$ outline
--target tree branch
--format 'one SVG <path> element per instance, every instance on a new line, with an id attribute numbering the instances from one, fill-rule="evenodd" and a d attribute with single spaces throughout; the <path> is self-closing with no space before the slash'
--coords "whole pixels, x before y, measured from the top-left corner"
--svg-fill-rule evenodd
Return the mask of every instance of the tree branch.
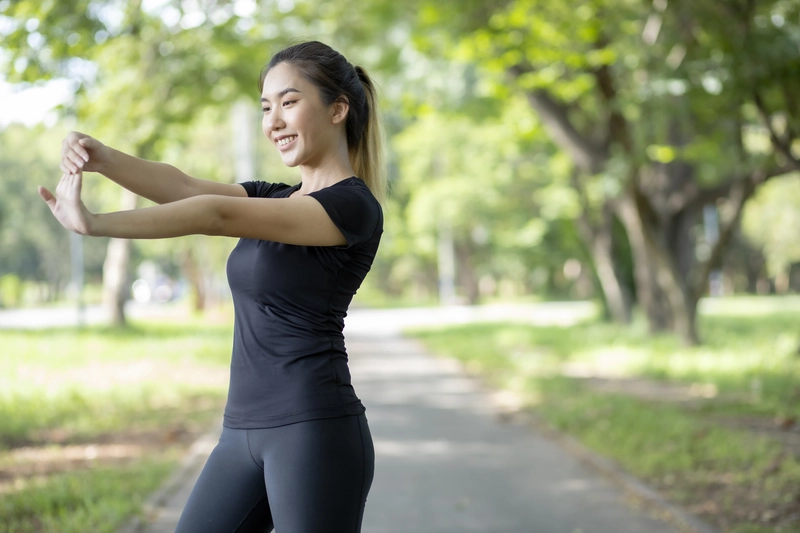
<path id="1" fill-rule="evenodd" d="M 627 122 L 622 114 L 615 106 L 617 95 L 616 88 L 608 65 L 605 64 L 591 71 L 595 78 L 601 95 L 608 106 L 609 111 L 608 128 L 607 137 L 604 142 L 605 150 L 608 151 L 609 146 L 614 142 L 620 143 L 629 155 L 632 151 L 632 144 Z M 601 49 L 608 44 L 604 36 L 595 41 L 595 49 Z"/>
<path id="2" fill-rule="evenodd" d="M 705 290 L 707 280 L 712 270 L 719 265 L 738 224 L 744 207 L 748 199 L 752 197 L 758 187 L 774 176 L 787 173 L 786 171 L 778 172 L 775 168 L 771 171 L 758 169 L 746 178 L 727 183 L 728 193 L 727 195 L 732 203 L 732 213 L 727 221 L 723 223 L 720 229 L 719 238 L 713 247 L 710 256 L 706 261 L 699 263 L 690 276 L 691 284 L 689 288 L 696 302 L 701 297 Z"/>
<path id="3" fill-rule="evenodd" d="M 796 169 L 800 169 L 800 162 L 791 152 L 790 148 L 792 140 L 791 136 L 785 139 L 781 139 L 773 128 L 768 111 L 765 104 L 758 91 L 753 91 L 753 99 L 760 116 L 770 134 L 770 138 L 773 145 L 792 165 Z"/>
<path id="4" fill-rule="evenodd" d="M 556 101 L 546 90 L 538 89 L 526 93 L 529 103 L 538 114 L 548 132 L 557 145 L 569 153 L 577 167 L 592 174 L 599 172 L 605 162 L 605 153 L 589 139 L 580 134 L 570 120 L 564 105 Z M 520 64 L 509 68 L 509 73 L 516 78 L 527 72 Z"/>
<path id="5" fill-rule="evenodd" d="M 698 208 L 706 204 L 715 202 L 721 198 L 729 197 L 732 193 L 732 189 L 738 184 L 751 178 L 752 173 L 733 177 L 721 184 L 713 187 L 699 189 L 696 185 L 691 184 L 682 190 L 672 193 L 668 198 L 666 204 L 670 211 L 674 213 L 684 210 Z M 763 171 L 763 181 L 795 171 L 797 169 L 792 165 L 785 165 L 783 166 L 777 166 Z"/>

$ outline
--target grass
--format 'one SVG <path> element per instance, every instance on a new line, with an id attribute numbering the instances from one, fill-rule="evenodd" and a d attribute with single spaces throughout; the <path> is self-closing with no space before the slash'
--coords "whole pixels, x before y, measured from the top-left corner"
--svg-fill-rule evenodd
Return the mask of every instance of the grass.
<path id="1" fill-rule="evenodd" d="M 500 324 L 483 324 L 412 332 L 435 351 L 462 360 L 468 369 L 481 375 L 496 387 L 514 391 L 526 406 L 536 410 L 551 425 L 578 438 L 590 448 L 613 459 L 693 511 L 732 533 L 800 532 L 800 450 L 779 442 L 778 420 L 788 424 L 800 418 L 800 298 L 766 299 L 745 298 L 703 303 L 700 325 L 705 345 L 686 349 L 670 336 L 651 336 L 641 321 L 628 328 L 594 321 L 567 328 Z M 683 397 L 665 394 L 676 390 L 683 391 Z"/>
<path id="2" fill-rule="evenodd" d="M 81 532 L 114 533 L 130 516 L 140 513 L 142 504 L 150 493 L 156 489 L 175 466 L 176 460 L 173 453 L 170 457 L 153 460 L 146 460 L 133 464 L 114 468 L 106 467 L 53 475 L 44 480 L 33 483 L 20 490 L 0 498 L 0 513 L 5 533 Z"/>
<path id="3" fill-rule="evenodd" d="M 64 532 L 113 531 L 127 517 L 140 511 L 142 500 L 160 484 L 175 465 L 187 443 L 220 416 L 226 393 L 232 332 L 230 327 L 204 323 L 196 318 L 176 321 L 138 322 L 127 328 L 92 327 L 79 330 L 0 331 L 0 521 L 2 532 Z"/>

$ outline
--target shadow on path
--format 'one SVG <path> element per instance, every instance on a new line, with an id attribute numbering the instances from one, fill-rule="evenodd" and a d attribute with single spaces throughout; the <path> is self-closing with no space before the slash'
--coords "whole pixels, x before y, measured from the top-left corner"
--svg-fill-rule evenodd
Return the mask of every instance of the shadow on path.
<path id="1" fill-rule="evenodd" d="M 347 344 L 354 387 L 365 405 L 376 450 L 376 473 L 364 516 L 363 533 L 672 533 L 679 531 L 631 505 L 618 487 L 580 462 L 577 458 L 527 425 L 500 421 L 489 397 L 476 379 L 466 376 L 457 362 L 433 357 L 425 352 L 420 343 L 388 331 L 352 328 L 347 332 Z M 137 526 L 122 531 L 171 532 L 204 461 L 219 436 L 214 431 L 196 443 L 180 470 L 149 502 L 150 525 L 145 528 Z"/>
<path id="2" fill-rule="evenodd" d="M 457 362 L 428 356 L 417 341 L 396 337 L 362 337 L 350 335 L 347 342 L 355 388 L 365 405 L 376 448 L 376 475 L 368 500 L 363 527 L 363 533 L 579 533 L 673 533 L 677 530 L 629 506 L 618 488 L 586 467 L 552 441 L 538 435 L 528 426 L 500 422 L 487 395 L 475 379 L 465 376 Z"/>

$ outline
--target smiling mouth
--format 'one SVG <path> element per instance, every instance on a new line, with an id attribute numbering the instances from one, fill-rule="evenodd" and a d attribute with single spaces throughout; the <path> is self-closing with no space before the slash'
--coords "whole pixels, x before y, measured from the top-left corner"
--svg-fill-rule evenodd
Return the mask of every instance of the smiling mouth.
<path id="1" fill-rule="evenodd" d="M 287 137 L 280 139 L 277 142 L 276 140 L 276 144 L 278 147 L 282 147 L 287 145 L 293 141 L 297 138 L 296 134 L 295 136 Z"/>

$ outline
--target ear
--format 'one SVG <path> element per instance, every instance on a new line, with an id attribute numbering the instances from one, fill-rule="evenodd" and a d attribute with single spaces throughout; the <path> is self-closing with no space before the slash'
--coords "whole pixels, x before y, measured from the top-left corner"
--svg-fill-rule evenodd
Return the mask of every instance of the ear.
<path id="1" fill-rule="evenodd" d="M 338 124 L 343 123 L 346 121 L 349 110 L 349 102 L 347 98 L 342 96 L 334 102 L 331 107 L 332 111 L 332 120 L 333 124 Z"/>

